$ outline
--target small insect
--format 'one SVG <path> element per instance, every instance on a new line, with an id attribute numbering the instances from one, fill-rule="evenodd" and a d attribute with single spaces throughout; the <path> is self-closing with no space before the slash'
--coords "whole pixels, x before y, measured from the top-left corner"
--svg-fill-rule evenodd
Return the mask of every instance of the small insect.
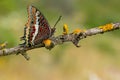
<path id="1" fill-rule="evenodd" d="M 27 9 L 28 15 L 28 20 L 26 24 L 25 23 L 24 31 L 24 35 L 25 36 L 21 37 L 21 41 L 22 40 L 26 41 L 21 45 L 30 47 L 38 44 L 39 44 L 43 42 L 43 40 L 45 40 L 51 37 L 54 33 L 56 28 L 55 27 L 57 23 L 58 23 L 61 18 L 61 15 L 55 24 L 53 28 L 51 28 L 49 24 L 48 23 L 48 22 L 42 13 L 35 7 L 30 5 L 30 7 L 29 5 Z"/>

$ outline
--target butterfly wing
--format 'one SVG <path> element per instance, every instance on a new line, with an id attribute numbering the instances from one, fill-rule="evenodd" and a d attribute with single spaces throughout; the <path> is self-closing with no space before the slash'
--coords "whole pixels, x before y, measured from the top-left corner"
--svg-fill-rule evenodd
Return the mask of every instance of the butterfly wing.
<path id="1" fill-rule="evenodd" d="M 33 24 L 34 26 L 34 18 L 32 12 L 33 14 L 32 10 L 32 6 L 30 6 L 27 8 L 28 16 L 28 20 L 26 24 L 25 23 L 24 33 L 24 37 L 23 35 L 22 40 L 25 40 L 25 43 L 22 43 L 26 45 L 31 45 L 31 40 L 33 35 L 30 33 L 34 31 L 32 31 L 34 28 Z"/>
<path id="2" fill-rule="evenodd" d="M 42 13 L 36 8 L 32 6 L 32 8 L 36 10 L 36 12 L 35 17 L 36 17 L 35 21 L 35 25 L 33 26 L 35 26 L 35 30 L 36 30 L 32 39 L 32 43 L 35 44 L 35 45 L 40 43 L 45 39 L 49 38 L 51 35 L 51 29 L 49 24 L 48 23 L 48 22 Z"/>
<path id="3" fill-rule="evenodd" d="M 26 24 L 25 23 L 25 28 L 24 35 L 26 44 L 31 45 L 35 45 L 40 43 L 45 39 L 49 38 L 51 34 L 51 29 L 47 21 L 44 16 L 38 9 L 33 6 L 28 6 L 28 10 L 27 8 L 28 12 L 28 20 Z"/>

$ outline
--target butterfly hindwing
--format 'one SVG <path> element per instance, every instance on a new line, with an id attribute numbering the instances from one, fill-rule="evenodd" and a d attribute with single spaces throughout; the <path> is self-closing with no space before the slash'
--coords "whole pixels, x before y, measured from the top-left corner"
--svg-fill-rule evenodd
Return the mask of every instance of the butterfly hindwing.
<path id="1" fill-rule="evenodd" d="M 26 46 L 27 45 L 36 45 L 40 43 L 45 39 L 49 38 L 51 35 L 51 29 L 49 25 L 47 20 L 46 20 L 44 16 L 38 9 L 33 6 L 28 6 L 28 10 L 27 8 L 28 14 L 28 20 L 26 24 L 25 23 L 24 37 Z"/>
<path id="2" fill-rule="evenodd" d="M 38 23 L 39 27 L 37 37 L 36 35 L 34 42 L 35 40 L 35 44 L 39 43 L 40 40 L 40 43 L 42 39 L 44 39 L 49 38 L 51 33 L 51 29 L 47 21 L 41 12 L 38 16 L 39 18 Z"/>

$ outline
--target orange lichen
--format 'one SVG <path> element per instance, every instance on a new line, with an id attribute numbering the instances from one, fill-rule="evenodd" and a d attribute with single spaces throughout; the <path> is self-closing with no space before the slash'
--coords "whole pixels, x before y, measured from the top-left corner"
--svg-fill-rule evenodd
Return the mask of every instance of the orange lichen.
<path id="1" fill-rule="evenodd" d="M 68 28 L 67 24 L 64 24 L 63 29 L 63 34 L 66 35 L 68 34 Z"/>
<path id="2" fill-rule="evenodd" d="M 77 29 L 73 31 L 73 34 L 77 34 L 81 32 L 85 32 L 86 30 Z"/>
<path id="3" fill-rule="evenodd" d="M 73 31 L 73 34 L 77 34 L 81 32 L 81 30 L 79 29 L 77 29 Z"/>
<path id="4" fill-rule="evenodd" d="M 104 31 L 104 32 L 107 31 L 114 29 L 113 28 L 113 24 L 111 22 L 110 24 L 102 25 L 104 26 L 100 26 L 98 27 Z"/>
<path id="5" fill-rule="evenodd" d="M 51 46 L 52 41 L 49 39 L 47 39 L 42 42 L 44 43 L 46 47 Z"/>

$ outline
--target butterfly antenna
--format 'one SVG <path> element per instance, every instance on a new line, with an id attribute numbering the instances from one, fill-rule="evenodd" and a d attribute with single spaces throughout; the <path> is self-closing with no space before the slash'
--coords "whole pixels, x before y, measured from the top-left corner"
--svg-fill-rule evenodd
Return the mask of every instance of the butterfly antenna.
<path id="1" fill-rule="evenodd" d="M 61 19 L 62 16 L 59 16 L 59 17 L 55 24 L 53 28 L 55 28 L 57 24 Z"/>

